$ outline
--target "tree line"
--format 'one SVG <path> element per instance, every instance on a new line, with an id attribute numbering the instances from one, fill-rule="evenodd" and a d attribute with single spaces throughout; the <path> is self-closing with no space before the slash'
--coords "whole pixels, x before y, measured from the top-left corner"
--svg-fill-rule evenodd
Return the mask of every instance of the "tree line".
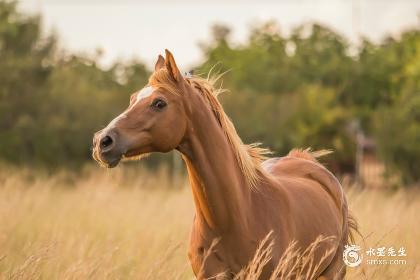
<path id="1" fill-rule="evenodd" d="M 224 73 L 222 86 L 232 91 L 221 98 L 227 112 L 231 117 L 245 142 L 262 142 L 278 155 L 283 155 L 294 147 L 311 147 L 315 149 L 332 149 L 335 153 L 326 162 L 335 172 L 354 172 L 357 130 L 374 140 L 376 153 L 391 172 L 398 172 L 407 183 L 419 182 L 420 175 L 420 26 L 404 31 L 397 37 L 388 37 L 376 44 L 365 38 L 359 46 L 352 45 L 341 35 L 328 27 L 313 23 L 304 24 L 294 29 L 289 36 L 282 35 L 276 22 L 271 21 L 256 26 L 251 30 L 247 41 L 241 44 L 230 41 L 230 29 L 220 25 L 213 26 L 211 40 L 202 44 L 203 62 L 195 67 L 196 73 L 205 75 L 209 72 Z M 92 134 L 126 107 L 129 95 L 147 82 L 150 71 L 141 61 L 117 62 L 106 69 L 98 65 L 99 55 L 76 55 L 57 47 L 58 38 L 56 34 L 43 35 L 39 16 L 30 16 L 17 11 L 16 2 L 0 1 L 0 160 L 18 165 L 26 164 L 50 167 L 65 166 L 79 166 L 89 160 Z"/>

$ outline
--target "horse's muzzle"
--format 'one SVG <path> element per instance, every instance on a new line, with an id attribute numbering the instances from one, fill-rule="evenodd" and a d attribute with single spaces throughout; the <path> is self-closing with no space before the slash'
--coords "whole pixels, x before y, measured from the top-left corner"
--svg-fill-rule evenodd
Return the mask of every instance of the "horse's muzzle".
<path id="1" fill-rule="evenodd" d="M 122 153 L 121 147 L 118 147 L 118 135 L 115 131 L 111 130 L 102 130 L 95 133 L 93 140 L 93 150 L 92 155 L 95 160 L 101 165 L 110 168 L 117 166 L 120 161 L 122 157 L 123 151 Z"/>

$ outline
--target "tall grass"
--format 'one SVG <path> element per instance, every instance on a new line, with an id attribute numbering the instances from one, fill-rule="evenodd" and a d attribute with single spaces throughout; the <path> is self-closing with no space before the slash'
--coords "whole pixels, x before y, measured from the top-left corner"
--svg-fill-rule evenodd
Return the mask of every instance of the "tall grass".
<path id="1" fill-rule="evenodd" d="M 332 249 L 325 252 L 321 259 L 317 261 L 315 259 L 315 253 L 323 242 L 334 242 L 334 237 L 324 237 L 320 236 L 305 249 L 302 251 L 297 248 L 297 242 L 292 242 L 287 248 L 271 275 L 269 280 L 284 279 L 315 279 L 319 269 L 319 267 L 325 259 L 329 257 L 334 253 Z M 272 250 L 274 244 L 271 240 L 271 232 L 260 244 L 256 251 L 254 257 L 247 266 L 236 275 L 235 280 L 249 280 L 258 279 L 262 274 L 264 266 L 270 261 Z"/>
<path id="2" fill-rule="evenodd" d="M 190 227 L 194 211 L 191 194 L 185 179 L 178 178 L 174 187 L 170 178 L 165 171 L 148 172 L 142 169 L 130 170 L 119 168 L 111 171 L 97 168 L 85 170 L 79 175 L 62 172 L 52 175 L 26 170 L 18 170 L 1 167 L 0 172 L 0 279 L 189 279 L 193 277 L 186 255 Z M 393 193 L 365 191 L 349 193 L 350 206 L 358 220 L 365 239 L 366 246 L 404 246 L 407 251 L 407 265 L 364 265 L 348 270 L 348 279 L 415 279 L 420 276 L 420 226 L 419 222 L 420 208 L 420 193 L 402 190 Z M 276 269 L 277 279 L 301 279 L 312 278 L 307 270 L 292 269 L 314 264 L 310 262 L 310 254 L 298 253 L 292 246 Z M 245 267 L 237 279 L 255 279 L 270 256 L 271 246 L 268 238 L 249 265 Z M 357 243 L 363 246 L 363 241 L 359 239 Z M 327 241 L 320 239 L 318 243 Z"/>

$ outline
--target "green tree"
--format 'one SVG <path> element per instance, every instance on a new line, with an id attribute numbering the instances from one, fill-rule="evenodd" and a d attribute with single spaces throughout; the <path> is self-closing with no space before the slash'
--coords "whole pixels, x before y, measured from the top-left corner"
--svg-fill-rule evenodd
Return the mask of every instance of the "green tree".
<path id="1" fill-rule="evenodd" d="M 402 36 L 401 42 L 408 41 L 399 49 L 404 49 L 404 64 L 400 65 L 400 72 L 394 75 L 393 81 L 396 93 L 392 96 L 391 105 L 383 106 L 375 115 L 374 129 L 378 145 L 379 151 L 390 170 L 399 172 L 406 183 L 413 183 L 420 182 L 420 95 L 420 32 L 416 31 L 410 31 Z"/>
<path id="2" fill-rule="evenodd" d="M 0 1 L 0 113 L 0 154 L 5 160 L 16 161 L 23 160 L 33 151 L 31 135 L 35 132 L 36 128 L 35 124 L 39 116 L 38 106 L 45 101 L 45 91 L 42 90 L 52 70 L 51 63 L 55 45 L 55 40 L 54 36 L 41 39 L 40 21 L 39 17 L 25 16 L 16 11 L 16 2 Z"/>
<path id="3" fill-rule="evenodd" d="M 136 60 L 125 64 L 118 63 L 105 70 L 97 65 L 98 56 L 92 58 L 70 55 L 56 51 L 54 36 L 43 37 L 40 27 L 40 18 L 23 15 L 17 11 L 15 2 L 1 2 L 0 4 L 0 123 L 0 156 L 3 160 L 18 163 L 46 165 L 51 167 L 67 165 L 77 166 L 90 158 L 91 141 L 93 133 L 101 128 L 128 105 L 128 95 L 145 84 L 149 74 L 144 65 Z"/>

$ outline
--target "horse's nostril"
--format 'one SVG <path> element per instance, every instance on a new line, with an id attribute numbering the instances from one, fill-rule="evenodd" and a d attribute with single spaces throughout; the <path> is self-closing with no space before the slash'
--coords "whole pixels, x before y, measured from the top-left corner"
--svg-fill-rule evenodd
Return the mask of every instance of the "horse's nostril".
<path id="1" fill-rule="evenodd" d="M 100 142 L 100 145 L 102 149 L 109 147 L 113 144 L 114 141 L 113 140 L 110 136 L 106 136 L 102 138 Z"/>

